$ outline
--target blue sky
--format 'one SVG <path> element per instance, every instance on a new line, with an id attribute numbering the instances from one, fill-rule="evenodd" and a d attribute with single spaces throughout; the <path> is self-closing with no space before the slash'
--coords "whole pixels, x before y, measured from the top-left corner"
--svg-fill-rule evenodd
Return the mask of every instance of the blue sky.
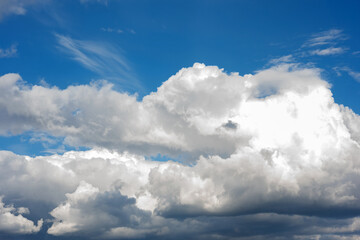
<path id="1" fill-rule="evenodd" d="M 128 0 L 0 0 L 0 170 L 0 239 L 87 239 L 90 235 L 96 239 L 136 238 L 141 239 L 182 239 L 192 237 L 196 239 L 244 239 L 251 236 L 262 239 L 357 239 L 359 232 L 359 191 L 360 115 L 360 1 L 291 0 L 223 0 L 162 1 Z M 93 221 L 98 215 L 104 219 L 101 223 Z"/>
<path id="2" fill-rule="evenodd" d="M 271 59 L 299 52 L 305 52 L 310 49 L 301 47 L 312 35 L 333 29 L 341 30 L 343 38 L 334 40 L 332 44 L 345 49 L 344 53 L 325 56 L 310 56 L 295 59 L 302 63 L 312 63 L 326 71 L 325 75 L 334 86 L 335 97 L 341 102 L 360 112 L 354 101 L 359 93 L 358 83 L 351 81 L 347 74 L 337 77 L 332 70 L 333 67 L 348 67 L 359 73 L 359 54 L 353 54 L 360 50 L 358 46 L 360 31 L 356 26 L 359 21 L 358 11 L 360 5 L 355 1 L 231 1 L 185 1 L 84 1 L 69 1 L 59 2 L 45 1 L 45 3 L 29 5 L 25 15 L 12 15 L 3 17 L 0 28 L 2 38 L 0 43 L 3 50 L 10 48 L 14 45 L 17 52 L 11 57 L 1 59 L 1 73 L 17 72 L 29 83 L 36 84 L 42 79 L 50 84 L 63 88 L 73 84 L 82 84 L 101 78 L 114 82 L 119 88 L 132 92 L 137 92 L 142 96 L 154 90 L 178 70 L 195 62 L 202 62 L 208 65 L 216 65 L 223 68 L 228 72 L 251 73 L 264 67 Z M 126 73 L 121 74 L 124 67 L 118 62 L 109 63 L 113 71 L 100 72 L 90 66 L 86 67 L 73 60 L 73 56 L 62 51 L 57 36 L 63 36 L 75 41 L 92 42 L 106 48 L 112 48 L 126 63 L 130 67 L 124 69 Z M 322 49 L 330 46 L 326 45 L 317 47 Z M 344 92 L 344 85 L 349 87 Z M 104 59 L 108 53 L 103 53 Z"/>

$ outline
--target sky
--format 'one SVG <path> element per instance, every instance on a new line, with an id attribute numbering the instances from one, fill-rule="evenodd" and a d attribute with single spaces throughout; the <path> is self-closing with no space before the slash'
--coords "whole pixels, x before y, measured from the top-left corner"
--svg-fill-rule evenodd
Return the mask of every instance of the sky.
<path id="1" fill-rule="evenodd" d="M 292 0 L 238 0 L 188 0 L 161 1 L 129 0 L 0 0 L 0 240 L 134 239 L 280 239 L 352 240 L 360 238 L 360 33 L 360 2 L 347 0 Z"/>

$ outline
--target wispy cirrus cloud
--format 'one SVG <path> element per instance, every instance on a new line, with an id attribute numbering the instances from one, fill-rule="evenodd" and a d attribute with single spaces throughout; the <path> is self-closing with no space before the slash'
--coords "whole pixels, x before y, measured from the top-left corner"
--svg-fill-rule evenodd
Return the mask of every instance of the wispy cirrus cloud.
<path id="1" fill-rule="evenodd" d="M 276 58 L 271 59 L 268 63 L 271 64 L 288 63 L 296 61 L 295 60 L 293 55 L 292 54 L 288 54 L 290 55 L 287 55 Z"/>
<path id="2" fill-rule="evenodd" d="M 13 57 L 17 55 L 17 46 L 16 44 L 12 44 L 9 48 L 1 49 L 0 47 L 0 58 L 6 58 Z"/>
<path id="3" fill-rule="evenodd" d="M 124 31 L 123 30 L 109 27 L 105 28 L 103 27 L 102 29 L 101 27 L 101 31 L 105 32 L 114 33 L 123 33 Z"/>
<path id="4" fill-rule="evenodd" d="M 360 72 L 355 71 L 348 67 L 334 67 L 333 70 L 339 75 L 337 76 L 341 76 L 341 72 L 346 72 L 348 74 L 357 81 L 360 82 Z"/>
<path id="5" fill-rule="evenodd" d="M 321 49 L 317 49 L 310 52 L 311 55 L 325 56 L 330 55 L 335 55 L 344 53 L 346 50 L 345 48 L 341 47 L 328 47 L 330 48 Z"/>
<path id="6" fill-rule="evenodd" d="M 346 47 L 340 46 L 339 47 L 340 43 L 348 38 L 343 32 L 343 30 L 339 29 L 330 29 L 330 30 L 317 33 L 312 35 L 311 38 L 306 41 L 302 46 L 302 48 L 306 48 L 313 49 L 315 50 L 306 51 L 305 55 L 315 56 L 314 55 L 320 56 L 324 56 L 337 55 L 345 53 L 347 49 Z"/>
<path id="7" fill-rule="evenodd" d="M 109 43 L 74 39 L 68 36 L 57 34 L 55 35 L 58 44 L 58 48 L 70 56 L 72 59 L 91 71 L 97 73 L 101 77 L 110 80 L 115 80 L 128 83 L 134 87 L 139 87 L 139 84 L 133 74 L 128 61 L 123 54 L 122 50 L 115 46 Z"/>
<path id="8" fill-rule="evenodd" d="M 347 39 L 346 35 L 345 35 L 341 29 L 330 29 L 330 30 L 317 33 L 312 35 L 312 37 L 303 44 L 303 47 L 311 47 L 325 45 L 331 44 L 335 44 L 340 41 Z"/>

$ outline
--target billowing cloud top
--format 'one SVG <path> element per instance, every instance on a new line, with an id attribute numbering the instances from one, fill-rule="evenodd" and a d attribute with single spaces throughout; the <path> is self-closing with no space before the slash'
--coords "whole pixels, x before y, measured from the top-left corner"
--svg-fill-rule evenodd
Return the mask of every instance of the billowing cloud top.
<path id="1" fill-rule="evenodd" d="M 38 86 L 29 86 L 16 74 L 8 74 L 0 77 L 0 134 L 11 135 L 31 131 L 64 138 L 64 143 L 73 146 L 85 146 L 93 149 L 86 151 L 72 151 L 60 155 L 29 157 L 4 151 L 0 152 L 0 192 L 3 196 L 0 206 L 0 219 L 4 219 L 3 232 L 14 232 L 15 226 L 21 226 L 19 233 L 39 232 L 44 218 L 47 234 L 55 236 L 94 236 L 98 239 L 115 238 L 184 238 L 184 232 L 195 239 L 226 239 L 243 236 L 272 237 L 268 228 L 270 221 L 278 229 L 277 237 L 286 239 L 297 238 L 308 239 L 317 235 L 329 239 L 336 239 L 344 236 L 355 237 L 360 230 L 358 215 L 360 211 L 359 193 L 360 117 L 348 108 L 334 103 L 329 84 L 321 78 L 319 69 L 304 68 L 295 64 L 283 64 L 241 77 L 236 73 L 228 74 L 218 67 L 195 63 L 193 67 L 182 69 L 159 87 L 157 91 L 145 96 L 140 102 L 135 96 L 114 91 L 111 84 L 105 82 L 69 87 L 63 90 Z M 176 161 L 159 162 L 149 160 L 147 156 L 153 156 L 159 154 L 168 156 Z M 19 209 L 26 209 L 27 216 Z"/>

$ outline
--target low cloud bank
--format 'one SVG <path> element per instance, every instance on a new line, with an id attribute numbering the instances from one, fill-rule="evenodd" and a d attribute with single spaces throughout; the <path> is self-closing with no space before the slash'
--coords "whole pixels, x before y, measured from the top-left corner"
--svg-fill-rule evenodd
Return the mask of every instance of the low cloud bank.
<path id="1" fill-rule="evenodd" d="M 109 83 L 74 86 L 61 90 L 55 87 L 29 86 L 16 74 L 8 74 L 0 77 L 0 134 L 5 135 L 21 134 L 30 131 L 57 137 L 65 137 L 64 143 L 73 146 L 85 146 L 93 149 L 88 151 L 72 151 L 59 155 L 28 157 L 5 151 L 0 152 L 0 193 L 7 202 L 30 209 L 29 219 L 39 221 L 36 226 L 33 221 L 12 213 L 13 218 L 28 224 L 28 232 L 38 232 L 42 225 L 41 217 L 47 220 L 47 235 L 67 237 L 71 236 L 104 238 L 178 238 L 211 239 L 252 238 L 307 239 L 317 237 L 321 239 L 352 239 L 360 232 L 359 216 L 360 210 L 359 194 L 360 146 L 360 117 L 348 108 L 334 103 L 329 84 L 321 78 L 319 69 L 303 68 L 295 64 L 282 64 L 250 75 L 240 76 L 236 73 L 227 74 L 219 67 L 195 63 L 193 67 L 182 69 L 159 87 L 157 91 L 145 96 L 140 102 L 134 96 L 114 91 Z M 148 160 L 147 156 L 160 154 L 173 158 L 183 156 L 180 161 L 161 162 Z M 0 230 L 9 233 L 19 223 L 9 221 L 9 227 Z M 38 204 L 46 206 L 46 212 L 42 215 Z"/>

